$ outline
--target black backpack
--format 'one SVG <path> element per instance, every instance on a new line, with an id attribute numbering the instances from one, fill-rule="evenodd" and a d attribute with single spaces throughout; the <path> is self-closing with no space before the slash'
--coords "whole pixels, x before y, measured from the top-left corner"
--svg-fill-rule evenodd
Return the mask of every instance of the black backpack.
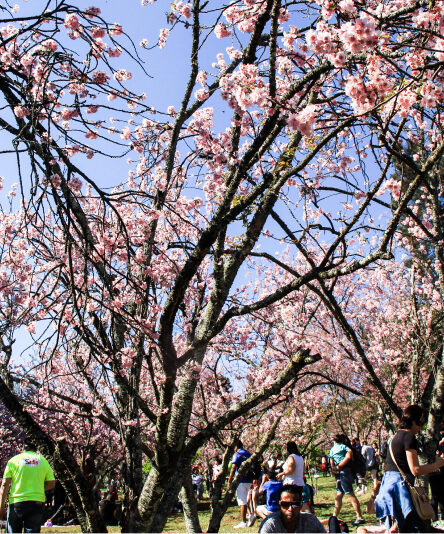
<path id="1" fill-rule="evenodd" d="M 252 463 L 247 471 L 244 475 L 245 478 L 251 481 L 258 480 L 260 479 L 261 473 L 261 463 L 257 460 Z"/>
<path id="2" fill-rule="evenodd" d="M 351 467 L 353 472 L 355 476 L 360 476 L 364 477 L 366 472 L 366 461 L 364 457 L 361 452 L 357 449 L 353 448 L 352 450 L 353 454 L 353 459 L 351 463 Z"/>

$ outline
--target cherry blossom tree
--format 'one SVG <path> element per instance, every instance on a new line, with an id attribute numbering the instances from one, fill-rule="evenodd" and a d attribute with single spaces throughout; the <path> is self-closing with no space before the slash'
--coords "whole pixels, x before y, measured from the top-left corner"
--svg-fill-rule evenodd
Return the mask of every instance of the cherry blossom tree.
<path id="1" fill-rule="evenodd" d="M 124 530 L 161 531 L 194 454 L 210 439 L 231 428 L 239 418 L 285 398 L 305 368 L 321 358 L 286 324 L 285 299 L 296 298 L 302 311 L 321 295 L 340 316 L 331 293 L 335 284 L 380 260 L 391 259 L 395 232 L 420 185 L 434 173 L 444 149 L 439 112 L 442 103 L 443 5 L 422 0 L 340 1 L 244 0 L 240 2 L 174 2 L 168 14 L 168 27 L 137 46 L 127 37 L 132 33 L 94 7 L 82 8 L 63 0 L 51 0 L 33 13 L 22 6 L 2 7 L 0 86 L 2 101 L 0 126 L 17 158 L 18 183 L 8 192 L 12 207 L 0 213 L 1 266 L 0 281 L 2 350 L 0 400 L 50 457 L 66 484 L 84 530 L 104 531 L 81 470 L 62 437 L 55 441 L 28 409 L 25 380 L 31 380 L 46 403 L 61 406 L 62 412 L 94 417 L 118 435 L 126 462 Z M 181 96 L 164 111 L 149 103 L 144 90 L 144 58 L 167 48 L 177 37 L 188 53 Z M 395 185 L 389 178 L 395 156 L 406 158 L 403 142 L 417 125 L 429 130 L 429 151 L 394 209 L 378 198 Z M 28 364 L 18 365 L 13 356 L 14 339 L 26 327 L 34 343 Z M 103 184 L 101 161 L 127 156 L 129 170 Z M 224 393 L 212 411 L 205 412 L 202 392 L 223 392 L 229 382 L 235 395 Z M 142 454 L 149 456 L 153 466 L 145 482 L 142 473 Z M 375 385 L 382 382 L 362 357 L 366 369 Z M 389 394 L 380 388 L 382 397 L 395 410 Z M 307 329 L 315 315 L 303 316 Z M 247 379 L 253 368 L 258 382 Z"/>

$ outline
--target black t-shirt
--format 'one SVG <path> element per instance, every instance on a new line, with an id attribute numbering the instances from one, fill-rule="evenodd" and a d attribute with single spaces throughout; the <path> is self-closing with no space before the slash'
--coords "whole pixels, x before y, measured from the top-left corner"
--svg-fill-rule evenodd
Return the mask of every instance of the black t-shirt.
<path id="1" fill-rule="evenodd" d="M 393 460 L 389 449 L 392 448 L 396 461 L 399 466 L 404 473 L 404 474 L 413 476 L 410 470 L 407 459 L 406 453 L 405 451 L 409 449 L 418 450 L 418 443 L 416 437 L 409 432 L 404 430 L 399 430 L 393 438 L 391 442 L 391 447 L 387 447 L 386 471 L 399 471 Z"/>

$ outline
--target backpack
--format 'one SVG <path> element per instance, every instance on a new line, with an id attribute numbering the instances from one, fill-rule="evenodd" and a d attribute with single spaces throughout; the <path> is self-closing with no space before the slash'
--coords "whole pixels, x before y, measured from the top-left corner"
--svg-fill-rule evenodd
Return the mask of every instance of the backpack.
<path id="1" fill-rule="evenodd" d="M 361 452 L 357 449 L 353 448 L 352 450 L 353 454 L 353 459 L 351 463 L 351 468 L 355 476 L 360 476 L 365 477 L 366 469 L 366 461 L 364 457 Z"/>
<path id="2" fill-rule="evenodd" d="M 244 475 L 245 478 L 251 481 L 258 480 L 260 479 L 261 471 L 261 464 L 257 459 L 256 461 L 252 463 L 247 471 Z"/>
<path id="3" fill-rule="evenodd" d="M 335 516 L 331 516 L 328 521 L 328 532 L 331 533 L 348 533 L 349 531 L 347 524 L 345 522 L 341 521 Z"/>

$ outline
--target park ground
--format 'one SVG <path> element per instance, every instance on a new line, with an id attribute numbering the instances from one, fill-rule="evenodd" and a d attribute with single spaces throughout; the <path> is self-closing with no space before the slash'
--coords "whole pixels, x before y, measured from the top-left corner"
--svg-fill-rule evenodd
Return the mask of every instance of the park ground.
<path id="1" fill-rule="evenodd" d="M 335 479 L 332 477 L 319 477 L 308 481 L 317 489 L 315 497 L 315 515 L 320 519 L 326 519 L 332 514 L 334 505 L 334 500 L 336 492 L 335 487 Z M 233 505 L 227 511 L 222 521 L 220 533 L 237 532 L 232 528 L 240 522 L 239 509 L 237 506 Z M 164 532 L 173 533 L 182 533 L 186 532 L 185 523 L 182 513 L 176 513 L 172 515 L 167 524 Z M 356 531 L 352 525 L 356 517 L 350 502 L 345 496 L 340 516 L 349 526 L 351 532 Z M 366 494 L 357 496 L 360 502 L 363 515 L 368 524 L 377 524 L 376 516 L 365 513 L 366 508 L 366 504 L 371 495 L 372 484 L 370 483 Z M 77 526 L 71 527 L 60 527 L 42 528 L 42 532 L 51 533 L 74 533 L 79 531 Z M 199 511 L 200 523 L 204 533 L 208 525 L 209 517 L 209 504 L 206 510 Z M 260 522 L 256 521 L 255 525 L 247 530 L 252 533 L 258 532 Z M 109 527 L 109 532 L 120 532 L 120 527 Z M 199 508 L 204 507 L 207 500 L 203 499 L 200 504 Z"/>

